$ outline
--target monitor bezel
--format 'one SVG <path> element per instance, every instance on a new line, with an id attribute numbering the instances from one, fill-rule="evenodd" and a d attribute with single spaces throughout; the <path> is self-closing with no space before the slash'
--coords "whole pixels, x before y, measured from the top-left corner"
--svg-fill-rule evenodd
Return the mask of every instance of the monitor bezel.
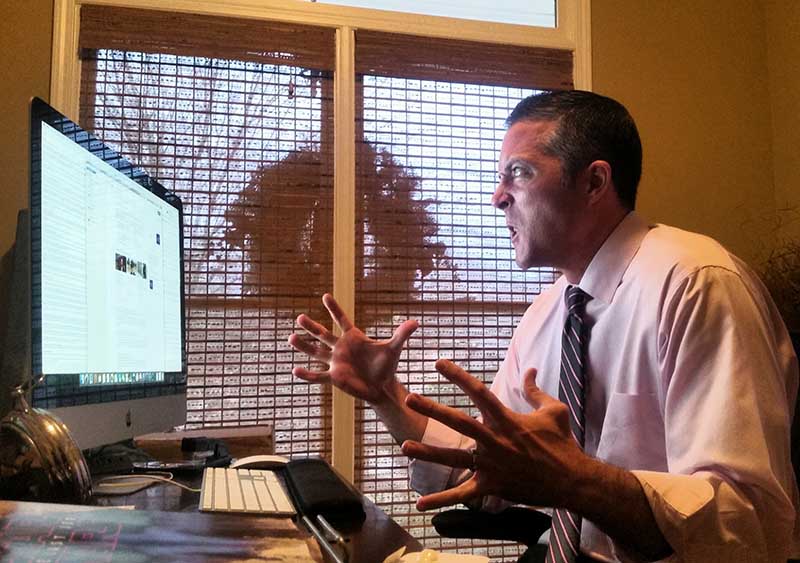
<path id="1" fill-rule="evenodd" d="M 106 385 L 93 387 L 93 391 L 104 395 L 103 400 L 73 404 L 58 402 L 34 394 L 31 398 L 32 406 L 43 407 L 63 420 L 67 424 L 81 449 L 118 441 L 148 432 L 162 431 L 185 423 L 187 370 L 187 351 L 185 309 L 185 299 L 181 298 L 180 303 L 181 372 L 168 372 L 174 379 L 173 391 L 152 396 L 146 396 L 147 384 L 126 384 L 128 390 L 145 392 L 145 397 L 121 400 L 115 397 L 121 389 L 119 385 Z M 46 123 L 68 139 L 115 168 L 177 210 L 179 223 L 179 252 L 183 254 L 183 207 L 180 198 L 97 138 L 40 98 L 33 98 L 31 102 L 30 123 L 30 187 L 29 196 L 30 224 L 27 245 L 31 263 L 28 274 L 30 339 L 29 364 L 32 377 L 37 380 L 42 377 L 41 361 L 37 363 L 42 351 L 41 318 L 41 294 L 41 279 L 36 283 L 36 275 L 41 273 L 41 177 L 42 123 Z M 185 296 L 185 265 L 180 259 L 180 296 Z"/>

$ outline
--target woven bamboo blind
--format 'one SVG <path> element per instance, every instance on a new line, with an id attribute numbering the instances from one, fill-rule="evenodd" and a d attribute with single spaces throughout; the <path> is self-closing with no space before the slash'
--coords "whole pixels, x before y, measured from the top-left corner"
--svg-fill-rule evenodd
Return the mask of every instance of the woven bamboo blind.
<path id="1" fill-rule="evenodd" d="M 79 45 L 80 49 L 103 49 L 214 58 L 319 69 L 333 70 L 335 53 L 334 48 L 334 31 L 329 28 L 246 19 L 87 4 L 81 8 Z"/>
<path id="2" fill-rule="evenodd" d="M 82 56 L 81 121 L 99 136 L 183 198 L 185 215 L 184 242 L 188 361 L 188 422 L 191 427 L 230 425 L 267 424 L 274 426 L 277 452 L 329 456 L 331 449 L 330 389 L 292 381 L 291 366 L 303 361 L 285 342 L 300 311 L 321 317 L 319 295 L 332 285 L 332 81 L 334 38 L 332 30 L 245 20 L 95 6 L 82 7 L 80 42 Z"/>
<path id="3" fill-rule="evenodd" d="M 505 129 L 504 120 L 519 100 L 539 89 L 572 87 L 571 55 L 562 52 L 440 40 L 358 31 L 355 63 L 358 72 L 360 116 L 357 126 L 361 149 L 357 153 L 357 196 L 360 202 L 387 200 L 384 206 L 392 212 L 376 213 L 363 203 L 356 223 L 361 269 L 355 300 L 357 322 L 375 337 L 386 338 L 404 318 L 417 318 L 422 326 L 411 338 L 399 364 L 398 375 L 408 388 L 448 405 L 461 407 L 477 415 L 462 391 L 438 376 L 432 365 L 439 356 L 453 359 L 474 375 L 489 384 L 500 364 L 514 327 L 531 301 L 555 276 L 551 270 L 520 271 L 514 264 L 504 216 L 488 204 L 497 178 L 497 157 Z M 428 547 L 486 554 L 494 561 L 516 561 L 521 551 L 515 544 L 440 538 L 429 524 L 430 516 L 415 511 L 416 494 L 409 489 L 406 459 L 369 408 L 359 405 L 356 414 L 356 479 L 358 486 L 399 523 Z M 382 182 L 374 181 L 376 155 L 384 174 Z"/>
<path id="4" fill-rule="evenodd" d="M 357 38 L 356 72 L 363 74 L 409 78 L 423 80 L 440 80 L 446 76 L 448 81 L 481 85 L 499 85 L 527 88 L 534 84 L 540 89 L 547 90 L 573 89 L 572 62 L 572 52 L 565 50 L 515 46 L 436 38 L 422 38 L 414 36 L 367 31 L 358 31 Z"/>
<path id="5" fill-rule="evenodd" d="M 299 311 L 326 320 L 318 296 L 332 286 L 332 171 L 332 75 L 334 39 L 330 30 L 257 21 L 87 6 L 82 9 L 82 47 L 81 121 L 103 139 L 182 196 L 186 214 L 185 241 L 189 370 L 188 419 L 193 426 L 268 423 L 276 428 L 276 448 L 281 453 L 330 455 L 330 399 L 329 390 L 292 381 L 290 366 L 302 361 L 285 343 Z M 530 302 L 555 275 L 549 270 L 522 272 L 516 268 L 502 215 L 489 205 L 505 118 L 517 102 L 536 89 L 572 88 L 572 60 L 569 52 L 422 38 L 358 30 L 356 38 L 357 163 L 356 208 L 356 320 L 371 336 L 386 337 L 405 318 L 418 318 L 422 324 L 404 352 L 398 374 L 409 388 L 445 403 L 471 409 L 461 392 L 437 377 L 432 366 L 437 357 L 450 357 L 487 383 L 493 377 L 517 322 Z M 427 546 L 487 553 L 494 560 L 516 560 L 518 549 L 508 544 L 443 540 L 428 524 L 430 516 L 415 513 L 404 458 L 370 410 L 356 406 L 356 482 L 363 491 Z"/>

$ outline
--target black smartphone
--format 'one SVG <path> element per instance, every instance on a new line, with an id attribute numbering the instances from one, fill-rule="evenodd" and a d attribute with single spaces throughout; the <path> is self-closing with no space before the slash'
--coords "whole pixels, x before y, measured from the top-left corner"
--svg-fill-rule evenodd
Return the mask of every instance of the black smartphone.
<path id="1" fill-rule="evenodd" d="M 180 471 L 191 470 L 199 470 L 205 467 L 205 459 L 194 459 L 192 460 L 187 460 L 171 462 L 152 461 L 138 462 L 133 462 L 132 467 L 134 472 Z"/>

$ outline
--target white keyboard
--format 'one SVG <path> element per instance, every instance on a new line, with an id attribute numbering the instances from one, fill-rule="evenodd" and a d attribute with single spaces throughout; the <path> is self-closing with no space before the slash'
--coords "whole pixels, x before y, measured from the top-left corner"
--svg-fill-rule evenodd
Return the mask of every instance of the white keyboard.
<path id="1" fill-rule="evenodd" d="M 291 516 L 295 514 L 295 510 L 281 483 L 273 471 L 266 470 L 219 468 L 206 468 L 204 472 L 199 507 L 201 511 L 214 512 L 230 512 L 280 516 Z"/>

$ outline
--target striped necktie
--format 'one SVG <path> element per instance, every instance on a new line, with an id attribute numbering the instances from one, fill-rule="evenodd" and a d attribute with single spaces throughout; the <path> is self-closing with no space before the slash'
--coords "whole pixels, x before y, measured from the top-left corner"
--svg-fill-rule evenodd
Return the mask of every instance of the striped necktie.
<path id="1" fill-rule="evenodd" d="M 584 443 L 584 419 L 585 377 L 584 356 L 586 340 L 583 317 L 586 302 L 591 298 L 577 286 L 567 286 L 566 295 L 567 317 L 563 331 L 559 393 L 559 400 L 568 405 L 570 416 L 570 425 L 574 439 L 583 449 Z M 581 516 L 563 509 L 554 509 L 553 514 L 548 552 L 545 563 L 575 563 L 579 552 L 580 542 Z"/>

